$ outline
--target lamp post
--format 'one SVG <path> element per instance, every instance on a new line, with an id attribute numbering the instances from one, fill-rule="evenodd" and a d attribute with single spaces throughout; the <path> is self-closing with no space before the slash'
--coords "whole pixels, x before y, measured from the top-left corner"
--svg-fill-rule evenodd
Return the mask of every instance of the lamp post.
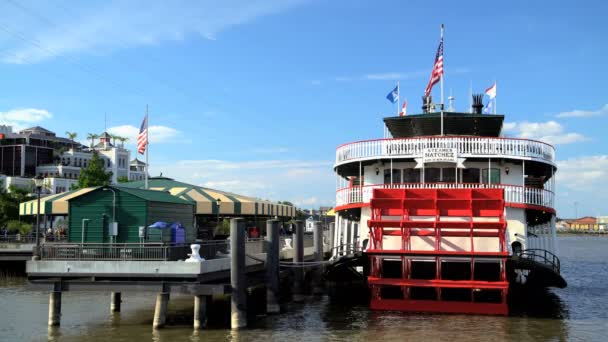
<path id="1" fill-rule="evenodd" d="M 216 231 L 216 233 L 219 228 L 219 219 L 220 209 L 221 199 L 219 198 L 216 199 L 217 207 L 217 216 Z"/>
<path id="2" fill-rule="evenodd" d="M 39 236 L 40 214 L 40 206 L 41 190 L 44 183 L 44 177 L 38 174 L 34 179 L 35 186 L 37 193 L 37 212 L 36 219 L 35 240 L 36 246 L 33 255 L 33 259 L 35 260 L 39 259 L 39 249 L 40 245 Z"/>

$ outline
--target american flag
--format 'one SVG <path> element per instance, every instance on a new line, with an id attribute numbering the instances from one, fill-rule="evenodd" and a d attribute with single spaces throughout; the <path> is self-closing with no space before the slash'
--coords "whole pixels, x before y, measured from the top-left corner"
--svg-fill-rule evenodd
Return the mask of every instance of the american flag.
<path id="1" fill-rule="evenodd" d="M 443 37 L 442 35 L 440 42 L 437 52 L 435 61 L 434 65 L 429 82 L 426 88 L 425 92 L 425 96 L 429 96 L 431 92 L 433 86 L 440 81 L 441 77 L 443 74 Z"/>
<path id="2" fill-rule="evenodd" d="M 139 133 L 137 139 L 137 147 L 138 153 L 143 154 L 145 153 L 146 147 L 148 143 L 148 126 L 147 122 L 148 118 L 146 114 L 141 125 Z"/>

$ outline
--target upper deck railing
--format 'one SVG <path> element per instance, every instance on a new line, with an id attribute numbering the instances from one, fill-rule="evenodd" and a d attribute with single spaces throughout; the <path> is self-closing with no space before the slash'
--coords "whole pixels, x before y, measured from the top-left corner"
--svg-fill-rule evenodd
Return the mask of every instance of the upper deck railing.
<path id="1" fill-rule="evenodd" d="M 424 137 L 382 139 L 361 141 L 349 143 L 339 146 L 336 151 L 336 166 L 352 161 L 388 157 L 417 157 L 422 155 L 424 149 L 431 148 L 455 148 L 461 157 L 474 157 L 495 156 L 500 157 L 528 159 L 546 162 L 553 164 L 555 154 L 554 147 L 546 143 L 534 140 L 511 138 L 460 136 L 428 136 Z"/>
<path id="2" fill-rule="evenodd" d="M 505 202 L 509 203 L 554 208 L 554 193 L 550 190 L 538 188 L 504 184 L 462 183 L 396 183 L 392 184 L 373 184 L 360 187 L 350 187 L 337 190 L 336 197 L 336 203 L 337 207 L 354 204 L 369 204 L 373 194 L 373 189 L 379 188 L 412 189 L 469 189 L 492 188 L 500 188 L 505 190 Z"/>

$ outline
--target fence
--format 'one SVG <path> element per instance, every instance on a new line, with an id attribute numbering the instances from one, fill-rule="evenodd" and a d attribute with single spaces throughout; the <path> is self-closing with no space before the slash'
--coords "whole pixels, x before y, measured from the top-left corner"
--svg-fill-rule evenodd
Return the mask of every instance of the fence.
<path id="1" fill-rule="evenodd" d="M 336 165 L 355 160 L 384 157 L 412 157 L 421 155 L 426 148 L 455 148 L 462 157 L 493 156 L 527 158 L 553 163 L 555 154 L 553 146 L 542 142 L 532 140 L 511 138 L 475 137 L 465 137 L 439 136 L 437 137 L 424 137 L 368 140 L 350 143 L 338 147 L 336 151 Z"/>
<path id="2" fill-rule="evenodd" d="M 169 261 L 184 260 L 188 258 L 188 254 L 191 253 L 190 244 L 135 243 L 86 243 L 82 244 L 50 243 L 52 244 L 41 244 L 39 254 L 42 260 L 128 260 L 151 261 Z M 199 253 L 202 258 L 209 259 L 224 256 L 229 253 L 229 240 L 211 240 L 196 243 L 201 245 Z M 256 254 L 266 252 L 266 244 L 263 238 L 249 239 L 246 244 L 246 254 Z M 304 239 L 304 246 L 310 248 L 313 244 L 312 236 L 307 235 Z M 281 248 L 286 246 L 284 237 L 281 241 Z"/>
<path id="3" fill-rule="evenodd" d="M 380 188 L 411 189 L 435 188 L 442 189 L 469 189 L 492 188 L 501 188 L 505 190 L 505 201 L 509 203 L 517 203 L 541 206 L 553 208 L 554 204 L 554 194 L 549 190 L 515 185 L 499 184 L 467 183 L 395 183 L 393 184 L 380 184 L 366 185 L 362 187 L 352 187 L 339 189 L 336 194 L 336 202 L 337 206 L 359 203 L 369 203 L 373 193 L 373 189 Z"/>

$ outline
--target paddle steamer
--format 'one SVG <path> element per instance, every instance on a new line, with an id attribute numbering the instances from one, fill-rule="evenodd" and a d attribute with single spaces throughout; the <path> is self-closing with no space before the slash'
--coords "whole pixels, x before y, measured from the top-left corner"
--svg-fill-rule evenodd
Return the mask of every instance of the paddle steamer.
<path id="1" fill-rule="evenodd" d="M 541 141 L 506 137 L 504 133 L 504 115 L 482 113 L 482 95 L 474 95 L 471 113 L 444 111 L 442 104 L 434 105 L 430 97 L 423 97 L 422 114 L 383 118 L 386 138 L 345 143 L 337 148 L 334 169 L 337 179 L 335 232 L 333 236 L 333 260 L 338 261 L 350 255 L 361 255 L 366 264 L 358 269 L 366 279 L 371 293 L 371 309 L 428 312 L 494 314 L 507 314 L 509 294 L 515 287 L 565 287 L 566 283 L 561 276 L 556 242 L 554 196 L 556 167 L 554 147 Z"/>

